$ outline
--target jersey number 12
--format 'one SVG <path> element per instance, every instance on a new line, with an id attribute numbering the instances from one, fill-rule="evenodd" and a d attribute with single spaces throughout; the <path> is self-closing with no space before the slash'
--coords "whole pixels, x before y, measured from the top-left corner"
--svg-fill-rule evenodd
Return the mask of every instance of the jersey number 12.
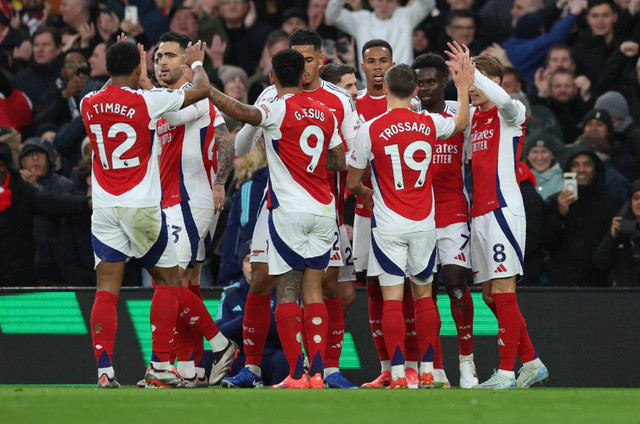
<path id="1" fill-rule="evenodd" d="M 122 159 L 123 155 L 134 146 L 137 138 L 136 132 L 132 126 L 126 123 L 115 123 L 109 129 L 107 133 L 108 138 L 115 138 L 119 133 L 124 133 L 127 139 L 114 149 L 111 155 L 111 165 L 109 162 L 106 152 L 102 128 L 101 124 L 90 124 L 90 131 L 96 136 L 96 141 L 99 156 L 103 169 L 119 169 L 136 167 L 140 165 L 140 159 L 137 157 Z"/>

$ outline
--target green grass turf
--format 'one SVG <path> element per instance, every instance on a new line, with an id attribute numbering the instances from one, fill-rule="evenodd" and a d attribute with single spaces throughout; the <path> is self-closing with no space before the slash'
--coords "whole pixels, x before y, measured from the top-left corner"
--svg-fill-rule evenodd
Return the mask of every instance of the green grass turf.
<path id="1" fill-rule="evenodd" d="M 258 389 L 250 390 L 213 388 L 196 390 L 146 390 L 128 386 L 118 390 L 97 391 L 94 387 L 66 386 L 0 386 L 0 422 L 5 423 L 190 423 L 224 424 L 229 423 L 272 423 L 283 424 L 340 423 L 395 424 L 414 423 L 429 424 L 433 422 L 448 423 L 535 423 L 539 424 L 562 423 L 640 423 L 640 389 L 596 389 L 538 388 L 497 392 L 476 390 L 397 390 L 373 389 L 349 390 L 284 390 Z"/>

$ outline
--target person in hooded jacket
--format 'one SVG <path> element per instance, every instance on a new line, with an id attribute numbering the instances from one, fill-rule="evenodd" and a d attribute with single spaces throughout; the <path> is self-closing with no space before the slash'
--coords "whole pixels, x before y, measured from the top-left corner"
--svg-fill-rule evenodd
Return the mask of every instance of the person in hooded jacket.
<path id="1" fill-rule="evenodd" d="M 577 144 L 566 152 L 563 167 L 564 172 L 575 172 L 577 176 L 577 197 L 572 191 L 564 190 L 546 199 L 547 217 L 542 240 L 551 253 L 548 265 L 550 286 L 606 286 L 606 272 L 595 267 L 592 261 L 592 254 L 605 234 L 610 228 L 612 217 L 621 204 L 607 191 L 605 183 L 605 167 L 591 147 Z"/>

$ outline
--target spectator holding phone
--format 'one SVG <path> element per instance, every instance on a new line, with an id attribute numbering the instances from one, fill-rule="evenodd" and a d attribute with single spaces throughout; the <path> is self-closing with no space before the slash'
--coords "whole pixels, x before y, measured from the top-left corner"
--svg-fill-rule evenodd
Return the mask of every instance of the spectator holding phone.
<path id="1" fill-rule="evenodd" d="M 603 238 L 592 256 L 592 261 L 597 268 L 608 272 L 607 283 L 614 287 L 640 286 L 640 180 L 635 180 L 631 186 L 629 200 L 612 220 L 610 230 Z"/>
<path id="2" fill-rule="evenodd" d="M 611 219 L 621 204 L 608 193 L 605 184 L 605 167 L 591 147 L 584 145 L 577 145 L 566 151 L 563 172 L 575 172 L 578 186 L 577 193 L 564 189 L 546 199 L 547 219 L 543 235 L 543 241 L 550 251 L 549 268 L 549 286 L 594 286 L 603 284 L 606 280 L 606 272 L 596 267 L 592 260 L 592 254 L 610 227 Z"/>

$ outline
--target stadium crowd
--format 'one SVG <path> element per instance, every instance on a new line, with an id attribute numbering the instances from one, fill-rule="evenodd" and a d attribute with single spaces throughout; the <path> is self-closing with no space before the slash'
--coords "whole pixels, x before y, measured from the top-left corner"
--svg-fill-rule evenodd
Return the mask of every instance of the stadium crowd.
<path id="1" fill-rule="evenodd" d="M 515 274 L 524 274 L 520 286 L 640 286 L 640 125 L 640 1 L 586 0 L 451 0 L 443 1 L 353 0 L 184 0 L 94 1 L 89 0 L 0 2 L 0 271 L 1 286 L 99 286 L 91 319 L 100 387 L 118 387 L 111 362 L 116 325 L 112 323 L 120 285 L 155 285 L 151 314 L 154 354 L 141 386 L 194 387 L 219 383 L 226 387 L 261 387 L 261 364 L 274 374 L 264 378 L 276 388 L 355 388 L 338 371 L 345 315 L 354 299 L 353 285 L 367 282 L 371 326 L 382 372 L 368 387 L 448 387 L 435 323 L 439 322 L 430 277 L 432 269 L 450 297 L 460 345 L 461 387 L 524 388 L 549 377 L 533 348 L 515 297 Z M 434 239 L 425 239 L 421 258 L 407 260 L 411 283 L 403 290 L 404 270 L 395 275 L 381 258 L 394 249 L 383 243 L 385 230 L 403 234 L 401 226 L 378 210 L 375 221 L 368 210 L 388 184 L 404 190 L 402 174 L 379 180 L 385 162 L 377 158 L 376 178 L 366 185 L 367 154 L 373 155 L 369 121 L 387 109 L 411 109 L 442 116 L 428 119 L 445 149 L 460 161 L 457 174 L 434 185 L 435 205 L 441 200 L 437 184 L 456 190 L 463 207 L 448 217 L 430 215 L 431 196 L 422 198 L 429 218 L 439 229 L 456 225 L 471 244 L 447 260 L 446 237 L 438 233 L 437 259 Z M 320 163 L 343 185 L 334 190 L 340 230 L 332 238 L 335 214 L 317 205 L 334 205 L 311 179 L 300 183 L 314 199 L 296 206 L 275 163 L 286 144 L 256 143 L 259 126 L 266 139 L 300 137 L 300 150 L 313 158 L 308 173 Z M 478 383 L 470 345 L 473 307 L 467 283 L 483 281 L 483 296 L 506 334 L 500 348 L 500 367 L 488 381 Z M 148 209 L 160 187 L 150 186 L 157 165 L 162 186 L 162 210 L 145 222 L 159 226 L 149 249 L 117 249 L 107 206 Z M 287 124 L 288 110 L 299 106 L 319 118 L 331 110 L 337 125 L 315 126 L 313 137 L 331 140 L 328 153 L 321 153 Z M 199 286 L 228 286 L 224 298 L 234 300 L 216 326 L 199 298 Z M 307 212 L 329 220 L 318 240 L 296 250 L 294 228 Z M 480 243 L 479 222 L 496 208 L 494 198 L 513 209 L 482 226 L 505 225 L 513 251 L 500 238 Z M 101 126 L 109 126 L 109 136 L 158 138 L 163 147 L 157 158 L 128 139 L 106 157 Z M 504 139 L 512 135 L 511 157 L 521 151 L 512 183 L 500 155 L 492 172 L 486 144 Z M 263 318 L 271 311 L 279 336 L 266 355 L 281 361 L 267 366 L 246 332 L 265 335 L 257 347 L 264 347 L 270 321 Z M 153 129 L 101 118 L 106 98 L 121 116 L 129 118 L 144 104 Z M 206 383 L 200 363 L 203 336 L 214 351 L 214 369 Z M 467 92 L 477 109 L 471 125 L 487 125 L 483 140 L 470 134 Z M 236 376 L 223 378 L 244 339 L 245 368 L 235 365 Z M 200 137 L 202 144 L 193 152 L 173 142 L 171 137 Z M 139 216 L 125 218 L 124 237 L 135 238 Z M 371 230 L 375 259 L 365 259 L 370 249 L 355 241 Z M 471 272 L 470 260 L 490 254 L 498 268 L 488 263 Z M 256 245 L 258 227 L 268 230 L 273 247 Z M 177 254 L 155 249 L 156 239 L 175 242 Z M 330 261 L 319 270 L 317 266 L 325 242 L 332 246 Z M 139 98 L 123 94 L 138 84 L 149 92 Z M 271 212 L 258 215 L 267 185 Z M 414 331 L 398 324 L 403 316 L 415 315 Z M 173 325 L 182 350 L 169 348 Z M 412 223 L 426 221 L 405 210 L 399 214 Z M 291 68 L 304 57 L 304 80 Z M 513 371 L 517 354 L 524 364 L 517 381 Z M 150 165 L 144 176 L 132 170 L 142 162 Z M 306 375 L 298 334 L 304 333 Z M 305 248 L 301 269 L 290 264 Z M 125 177 L 115 182 L 108 169 L 118 170 Z M 194 173 L 193 154 L 205 165 Z M 178 357 L 178 371 L 170 369 L 169 358 Z M 114 68 L 116 54 L 129 61 Z M 284 169 L 295 169 L 295 161 L 283 160 Z M 125 146 L 140 155 L 125 158 Z M 415 187 L 431 187 L 420 176 Z M 409 169 L 420 170 L 420 163 L 412 159 Z M 100 90 L 109 79 L 116 89 Z"/>

